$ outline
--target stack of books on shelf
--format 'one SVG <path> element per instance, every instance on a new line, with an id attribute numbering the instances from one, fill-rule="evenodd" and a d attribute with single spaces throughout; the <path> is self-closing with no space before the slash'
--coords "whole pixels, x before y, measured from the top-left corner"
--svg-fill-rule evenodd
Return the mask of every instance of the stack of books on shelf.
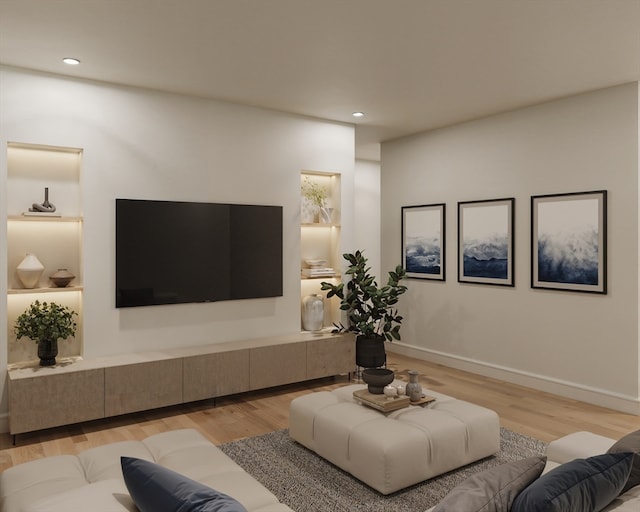
<path id="1" fill-rule="evenodd" d="M 302 277 L 307 278 L 332 277 L 335 275 L 335 269 L 328 267 L 315 267 L 313 268 L 306 268 L 302 269 Z"/>

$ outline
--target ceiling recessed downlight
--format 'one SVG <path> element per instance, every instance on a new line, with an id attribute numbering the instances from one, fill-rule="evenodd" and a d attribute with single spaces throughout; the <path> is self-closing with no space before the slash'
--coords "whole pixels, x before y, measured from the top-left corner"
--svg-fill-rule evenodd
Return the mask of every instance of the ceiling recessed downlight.
<path id="1" fill-rule="evenodd" d="M 353 112 L 352 115 L 354 117 L 363 117 L 365 115 L 364 112 L 356 111 L 358 112 Z"/>
<path id="2" fill-rule="evenodd" d="M 76 65 L 80 64 L 80 60 L 75 58 L 67 57 L 68 58 L 63 58 L 63 62 L 66 64 L 71 65 Z"/>

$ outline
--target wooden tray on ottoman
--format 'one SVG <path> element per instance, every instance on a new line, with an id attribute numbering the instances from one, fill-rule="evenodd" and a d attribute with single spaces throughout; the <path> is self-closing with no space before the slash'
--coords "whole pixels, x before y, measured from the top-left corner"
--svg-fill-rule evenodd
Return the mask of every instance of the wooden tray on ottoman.
<path id="1" fill-rule="evenodd" d="M 403 408 L 408 407 L 411 403 L 408 396 L 400 396 L 389 399 L 385 394 L 372 394 L 366 388 L 352 392 L 355 399 L 364 405 L 368 406 L 383 412 L 389 412 Z"/>

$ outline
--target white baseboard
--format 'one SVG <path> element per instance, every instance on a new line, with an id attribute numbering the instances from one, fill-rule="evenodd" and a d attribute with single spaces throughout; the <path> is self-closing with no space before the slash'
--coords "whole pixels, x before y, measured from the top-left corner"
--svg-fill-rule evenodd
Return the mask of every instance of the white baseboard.
<path id="1" fill-rule="evenodd" d="M 406 344 L 396 341 L 386 345 L 388 351 L 485 376 L 549 393 L 626 413 L 640 416 L 640 401 L 638 397 L 628 396 L 611 392 L 541 375 L 521 371 L 484 362 Z"/>

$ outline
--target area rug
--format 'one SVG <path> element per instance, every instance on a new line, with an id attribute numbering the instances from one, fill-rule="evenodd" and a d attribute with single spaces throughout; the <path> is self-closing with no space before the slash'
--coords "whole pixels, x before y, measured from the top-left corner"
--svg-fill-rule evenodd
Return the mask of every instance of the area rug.
<path id="1" fill-rule="evenodd" d="M 423 512 L 436 504 L 455 486 L 473 474 L 503 463 L 531 456 L 544 454 L 546 445 L 541 441 L 501 428 L 501 449 L 499 453 L 459 469 L 386 496 L 374 490 L 291 439 L 286 429 L 259 436 L 224 444 L 219 446 L 223 451 L 272 492 L 284 503 L 297 512 Z"/>

